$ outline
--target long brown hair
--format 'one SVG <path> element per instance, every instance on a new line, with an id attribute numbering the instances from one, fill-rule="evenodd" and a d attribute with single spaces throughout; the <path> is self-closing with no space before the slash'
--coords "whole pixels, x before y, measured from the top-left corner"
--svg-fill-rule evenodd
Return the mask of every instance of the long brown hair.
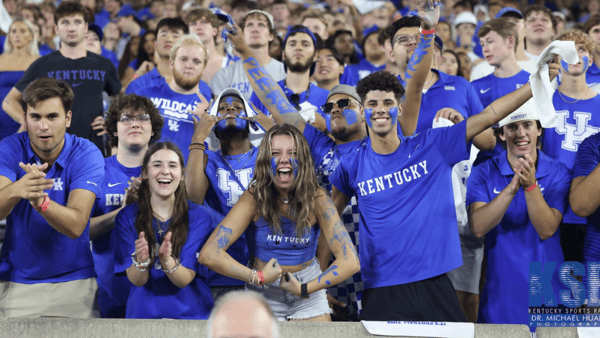
<path id="1" fill-rule="evenodd" d="M 170 142 L 159 142 L 152 145 L 145 154 L 143 161 L 142 169 L 143 179 L 138 191 L 138 198 L 139 210 L 135 225 L 137 233 L 144 231 L 148 246 L 151 260 L 153 261 L 158 254 L 156 247 L 157 240 L 155 234 L 152 224 L 154 216 L 150 199 L 152 194 L 149 187 L 147 175 L 148 163 L 151 156 L 158 151 L 164 149 L 173 151 L 177 154 L 182 172 L 182 179 L 184 167 L 183 155 L 177 146 Z M 173 212 L 169 226 L 167 230 L 161 239 L 161 243 L 167 232 L 172 232 L 172 254 L 179 258 L 181 250 L 187 238 L 189 226 L 189 218 L 187 196 L 184 180 L 181 180 L 175 193 L 175 199 Z"/>
<path id="2" fill-rule="evenodd" d="M 274 233 L 281 233 L 281 214 L 278 207 L 277 198 L 279 194 L 273 183 L 273 173 L 271 164 L 272 152 L 272 138 L 277 135 L 287 135 L 291 137 L 297 152 L 295 156 L 298 162 L 298 169 L 288 193 L 289 204 L 291 215 L 290 219 L 296 224 L 296 235 L 300 236 L 308 232 L 310 228 L 309 218 L 314 208 L 317 195 L 319 189 L 311 154 L 307 141 L 298 129 L 288 124 L 273 126 L 265 135 L 259 149 L 255 169 L 255 174 L 251 183 L 253 194 L 258 206 L 259 214 L 268 222 Z"/>

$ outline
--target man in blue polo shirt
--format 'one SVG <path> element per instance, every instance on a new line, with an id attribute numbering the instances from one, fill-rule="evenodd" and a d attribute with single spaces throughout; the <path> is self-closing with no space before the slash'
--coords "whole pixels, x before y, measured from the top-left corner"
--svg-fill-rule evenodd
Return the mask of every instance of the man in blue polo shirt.
<path id="1" fill-rule="evenodd" d="M 98 317 L 96 294 L 98 288 L 89 242 L 89 223 L 90 213 L 104 176 L 103 160 L 101 152 L 92 142 L 65 133 L 71 122 L 71 108 L 74 98 L 73 92 L 66 82 L 44 77 L 29 84 L 23 92 L 23 100 L 26 104 L 25 123 L 28 132 L 13 135 L 0 141 L 0 218 L 7 218 L 7 230 L 0 257 L 0 315 L 7 317 Z"/>
<path id="2" fill-rule="evenodd" d="M 474 81 L 471 83 L 475 90 L 483 106 L 487 106 L 496 99 L 505 95 L 517 89 L 529 81 L 530 73 L 522 69 L 516 59 L 516 52 L 518 41 L 518 35 L 516 27 L 509 18 L 498 18 L 486 22 L 480 29 L 478 33 L 481 42 L 482 50 L 487 61 L 494 69 L 493 73 Z M 485 151 L 479 152 L 477 159 L 474 164 L 476 166 L 491 158 L 499 155 L 502 151 L 502 147 L 498 143 L 495 148 L 490 151 Z"/>
<path id="3" fill-rule="evenodd" d="M 316 52 L 316 39 L 313 33 L 307 28 L 301 25 L 297 25 L 290 28 L 285 36 L 284 43 L 283 59 L 284 67 L 287 73 L 286 78 L 276 83 L 283 89 L 288 100 L 301 114 L 304 120 L 312 124 L 315 123 L 315 114 L 323 115 L 321 108 L 326 102 L 328 91 L 310 83 L 310 78 L 315 70 Z M 250 100 L 257 108 L 265 114 L 270 115 L 267 109 L 261 102 L 256 93 L 252 93 Z M 321 123 L 314 126 L 318 129 L 325 130 L 326 126 L 322 118 Z"/>
<path id="4" fill-rule="evenodd" d="M 395 85 L 381 73 L 375 73 L 360 81 L 356 89 L 364 105 L 364 117 L 367 123 L 370 136 L 363 147 L 343 157 L 330 179 L 333 186 L 332 200 L 340 212 L 354 195 L 357 199 L 360 216 L 360 261 L 365 290 L 363 294 L 361 320 L 456 321 L 465 321 L 454 289 L 446 273 L 462 264 L 457 221 L 450 175 L 454 164 L 469 158 L 472 138 L 496 123 L 532 97 L 531 88 L 528 84 L 514 92 L 495 101 L 484 110 L 451 127 L 430 129 L 411 137 L 398 136 L 397 129 L 398 118 L 402 113 L 401 94 L 392 89 Z M 558 73 L 554 64 L 550 66 L 552 78 Z"/>

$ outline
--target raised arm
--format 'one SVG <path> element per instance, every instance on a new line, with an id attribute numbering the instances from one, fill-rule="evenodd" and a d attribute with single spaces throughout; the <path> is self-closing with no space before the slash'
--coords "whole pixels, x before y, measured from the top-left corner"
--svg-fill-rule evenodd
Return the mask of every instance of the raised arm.
<path id="1" fill-rule="evenodd" d="M 199 256 L 199 262 L 214 271 L 224 276 L 235 278 L 248 283 L 253 279 L 253 270 L 241 264 L 231 257 L 226 251 L 239 237 L 247 228 L 250 223 L 254 218 L 257 207 L 254 198 L 250 192 L 246 190 L 222 222 L 217 227 L 213 232 L 202 249 Z M 281 269 L 274 258 L 268 262 L 263 271 L 265 284 L 271 283 L 277 280 L 281 275 Z"/>
<path id="2" fill-rule="evenodd" d="M 206 110 L 209 109 L 213 101 L 207 102 L 205 98 L 199 93 L 200 102 L 197 106 L 195 114 L 192 116 L 194 121 L 194 131 L 191 142 L 192 146 L 190 147 L 188 161 L 186 167 L 186 174 L 185 181 L 189 199 L 198 204 L 203 204 L 206 192 L 210 183 L 205 172 L 208 157 L 205 153 L 205 149 L 204 142 L 217 122 L 218 118 L 214 116 L 209 115 Z"/>
<path id="3" fill-rule="evenodd" d="M 22 94 L 19 90 L 13 87 L 9 92 L 4 99 L 2 104 L 2 108 L 12 119 L 21 124 L 24 124 L 24 119 L 25 113 L 23 109 L 21 104 Z"/>
<path id="4" fill-rule="evenodd" d="M 333 252 L 335 259 L 329 267 L 318 277 L 312 280 L 307 283 L 307 290 L 309 294 L 339 283 L 345 280 L 360 270 L 360 265 L 355 248 L 345 227 L 342 222 L 338 213 L 333 203 L 324 190 L 318 198 L 317 202 L 319 206 L 316 210 L 316 215 L 321 229 L 327 242 L 329 249 Z M 301 295 L 301 285 L 291 273 L 287 273 L 286 278 L 281 279 L 280 287 L 297 295 Z"/>
<path id="5" fill-rule="evenodd" d="M 528 100 L 532 98 L 532 93 L 530 83 L 527 83 L 515 91 L 508 94 L 497 99 L 485 108 L 483 112 L 473 115 L 467 119 L 466 140 L 468 142 L 486 129 L 496 124 L 501 120 L 509 115 L 522 105 Z M 549 66 L 550 79 L 551 81 L 558 75 L 559 69 L 558 64 L 552 63 L 547 65 Z"/>
<path id="6" fill-rule="evenodd" d="M 228 34 L 227 37 L 232 43 L 235 49 L 240 55 L 247 77 L 256 95 L 266 108 L 272 115 L 275 123 L 280 125 L 285 123 L 293 125 L 303 132 L 306 122 L 292 104 L 288 100 L 283 91 L 270 75 L 266 69 L 259 62 L 245 41 L 240 27 L 235 23 L 235 28 L 238 32 L 236 35 Z"/>
<path id="7" fill-rule="evenodd" d="M 403 105 L 404 107 L 402 114 L 398 118 L 404 136 L 412 136 L 416 130 L 421 102 L 422 96 L 422 91 L 428 74 L 431 68 L 433 57 L 434 34 L 427 34 L 423 32 L 415 50 L 407 66 L 406 73 L 406 82 L 405 95 L 406 99 Z M 421 18 L 421 31 L 427 31 L 434 30 L 439 19 L 439 3 L 428 0 L 422 0 L 419 4 L 418 16 Z"/>

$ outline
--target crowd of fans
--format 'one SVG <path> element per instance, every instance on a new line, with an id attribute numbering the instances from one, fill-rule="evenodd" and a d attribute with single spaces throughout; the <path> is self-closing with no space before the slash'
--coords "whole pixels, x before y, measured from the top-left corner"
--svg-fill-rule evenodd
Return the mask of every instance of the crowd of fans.
<path id="1" fill-rule="evenodd" d="M 279 320 L 424 320 L 527 324 L 529 262 L 593 262 L 599 260 L 598 179 L 600 115 L 593 113 L 600 103 L 600 2 L 468 1 L 248 0 L 133 0 L 31 1 L 4 0 L 0 8 L 0 217 L 7 220 L 0 260 L 0 317 L 32 316 L 207 319 L 216 300 L 228 293 L 246 289 L 261 293 Z M 551 281 L 556 293 L 561 285 L 556 275 Z M 552 96 L 540 88 L 552 86 Z"/>

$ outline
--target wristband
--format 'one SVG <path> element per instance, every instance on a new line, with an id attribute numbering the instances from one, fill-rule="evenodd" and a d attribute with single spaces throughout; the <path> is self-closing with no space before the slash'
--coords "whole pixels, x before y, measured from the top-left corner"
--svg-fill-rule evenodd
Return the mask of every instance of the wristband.
<path id="1" fill-rule="evenodd" d="M 537 180 L 534 184 L 528 187 L 524 188 L 524 191 L 527 192 L 531 192 L 533 190 L 537 187 Z"/>
<path id="2" fill-rule="evenodd" d="M 259 286 L 263 286 L 264 284 L 264 276 L 262 271 L 257 271 L 258 283 Z"/>
<path id="3" fill-rule="evenodd" d="M 47 210 L 50 203 L 50 198 L 47 196 L 45 196 L 43 202 L 38 206 L 36 207 L 30 200 L 30 203 L 35 210 L 41 213 L 46 211 Z"/>
<path id="4" fill-rule="evenodd" d="M 161 270 L 165 273 L 172 273 L 176 271 L 180 265 L 180 261 L 175 256 L 171 255 L 175 261 L 176 262 L 175 266 L 171 269 L 168 270 L 161 267 Z"/>
<path id="5" fill-rule="evenodd" d="M 300 297 L 305 299 L 309 298 L 309 295 L 307 289 L 307 283 L 303 283 L 302 285 L 301 283 L 301 295 Z"/>
<path id="6" fill-rule="evenodd" d="M 427 35 L 431 35 L 435 34 L 435 28 L 431 30 L 425 30 L 420 27 L 420 33 L 423 34 Z"/>
<path id="7" fill-rule="evenodd" d="M 190 151 L 194 149 L 201 149 L 203 151 L 207 150 L 206 149 L 205 145 L 202 143 L 191 143 L 188 149 Z"/>
<path id="8" fill-rule="evenodd" d="M 144 262 L 141 262 L 141 263 L 137 261 L 137 254 L 135 251 L 131 254 L 131 258 L 134 265 L 137 270 L 142 271 L 146 271 L 151 262 L 150 257 Z"/>

